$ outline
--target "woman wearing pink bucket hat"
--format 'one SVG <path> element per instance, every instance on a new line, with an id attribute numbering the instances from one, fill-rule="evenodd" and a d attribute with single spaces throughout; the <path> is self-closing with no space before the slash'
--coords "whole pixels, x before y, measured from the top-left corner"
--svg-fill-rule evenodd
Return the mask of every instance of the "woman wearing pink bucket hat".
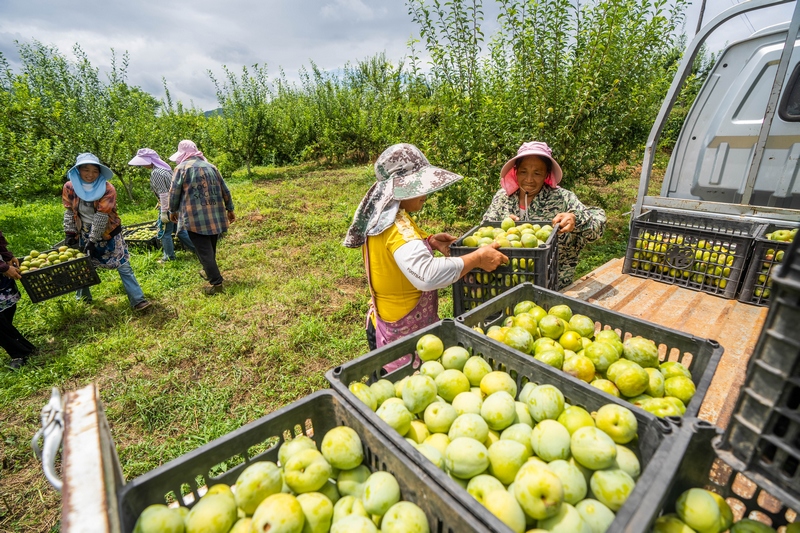
<path id="1" fill-rule="evenodd" d="M 558 186 L 562 178 L 562 168 L 552 156 L 552 151 L 546 143 L 534 141 L 522 144 L 514 157 L 507 161 L 501 169 L 501 188 L 495 195 L 490 206 L 484 215 L 483 220 L 502 221 L 506 216 L 518 221 L 551 220 L 553 225 L 559 224 L 559 251 L 558 258 L 559 278 L 558 289 L 562 289 L 572 283 L 580 252 L 585 245 L 601 237 L 606 223 L 606 214 L 601 208 L 584 206 L 574 193 Z"/>

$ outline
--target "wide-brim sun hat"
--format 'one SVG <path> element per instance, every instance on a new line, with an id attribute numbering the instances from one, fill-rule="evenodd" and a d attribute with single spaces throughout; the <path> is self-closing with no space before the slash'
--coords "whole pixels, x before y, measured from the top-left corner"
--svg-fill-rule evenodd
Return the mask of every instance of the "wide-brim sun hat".
<path id="1" fill-rule="evenodd" d="M 391 145 L 377 158 L 375 165 L 376 181 L 369 190 L 357 208 L 350 227 L 344 241 L 345 246 L 353 248 L 361 246 L 366 240 L 367 236 L 373 236 L 381 233 L 394 223 L 399 207 L 400 201 L 427 195 L 442 189 L 463 178 L 463 176 L 432 165 L 416 146 L 405 143 Z"/>
<path id="2" fill-rule="evenodd" d="M 97 165 L 100 169 L 100 174 L 107 180 L 111 180 L 113 177 L 113 173 L 110 168 L 100 163 L 98 157 L 91 153 L 81 153 L 76 158 L 75 165 L 71 168 L 77 170 L 81 165 L 90 164 Z"/>
<path id="3" fill-rule="evenodd" d="M 427 195 L 442 189 L 463 178 L 463 176 L 447 170 L 431 165 L 423 153 L 414 145 L 404 143 L 394 145 L 386 149 L 377 160 L 375 164 L 375 171 L 378 181 L 391 180 L 392 197 L 397 200 L 403 200 Z"/>
<path id="4" fill-rule="evenodd" d="M 529 156 L 538 156 L 547 159 L 551 162 L 551 168 L 548 177 L 550 177 L 552 186 L 558 185 L 562 178 L 562 170 L 559 164 L 552 156 L 552 151 L 548 145 L 543 142 L 534 141 L 522 144 L 519 148 L 516 155 L 507 161 L 503 166 L 500 173 L 501 181 L 515 165 L 517 160 Z"/>
<path id="5" fill-rule="evenodd" d="M 147 166 L 151 165 L 167 170 L 172 170 L 168 164 L 162 160 L 156 151 L 149 148 L 142 148 L 137 151 L 137 154 L 128 163 L 128 165 L 135 166 Z"/>

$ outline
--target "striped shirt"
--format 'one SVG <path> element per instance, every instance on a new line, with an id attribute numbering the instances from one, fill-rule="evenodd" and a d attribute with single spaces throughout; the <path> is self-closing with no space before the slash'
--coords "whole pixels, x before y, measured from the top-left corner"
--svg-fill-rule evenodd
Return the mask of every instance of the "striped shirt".
<path id="1" fill-rule="evenodd" d="M 234 211 L 234 206 L 230 192 L 217 168 L 211 164 L 198 157 L 191 157 L 177 166 L 175 170 L 169 196 L 169 211 L 173 213 L 183 213 L 186 219 L 185 229 L 195 233 L 207 235 L 217 235 L 226 231 L 229 225 L 226 211 Z"/>
<path id="2" fill-rule="evenodd" d="M 161 195 L 169 192 L 172 179 L 172 174 L 170 171 L 154 166 L 151 172 L 150 179 L 150 185 L 151 189 L 158 199 Z"/>

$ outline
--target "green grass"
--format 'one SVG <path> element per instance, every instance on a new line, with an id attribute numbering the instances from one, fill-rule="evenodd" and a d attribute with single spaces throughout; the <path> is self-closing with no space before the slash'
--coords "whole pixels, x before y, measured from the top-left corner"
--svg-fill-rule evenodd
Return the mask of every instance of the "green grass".
<path id="1" fill-rule="evenodd" d="M 37 304 L 22 298 L 15 323 L 42 351 L 18 373 L 0 369 L 0 531 L 56 531 L 60 512 L 60 496 L 48 486 L 28 445 L 52 386 L 67 391 L 97 382 L 126 478 L 133 478 L 326 385 L 324 371 L 368 351 L 362 325 L 369 298 L 360 251 L 340 246 L 355 207 L 374 179 L 371 166 L 331 170 L 308 167 L 254 169 L 250 179 L 238 172 L 229 181 L 239 218 L 219 244 L 218 261 L 228 282 L 226 294 L 210 298 L 203 295 L 198 262 L 189 254 L 178 251 L 178 260 L 162 266 L 156 263 L 161 254 L 132 249 L 132 266 L 146 294 L 156 304 L 142 315 L 131 311 L 116 271 L 101 271 L 102 284 L 92 288 L 94 303 L 86 304 L 66 295 Z M 609 213 L 609 230 L 600 242 L 586 249 L 578 270 L 581 274 L 624 252 L 627 237 L 627 212 L 638 175 L 631 171 L 626 179 L 601 189 L 589 183 L 576 191 L 587 204 L 602 201 Z M 44 249 L 62 238 L 60 198 L 19 207 L 0 205 L 0 226 L 16 254 L 23 255 L 31 249 Z M 120 214 L 125 225 L 154 219 L 155 210 L 140 184 L 135 205 L 120 197 Z M 452 316 L 451 290 L 441 290 L 440 316 Z M 419 222 L 426 230 L 442 230 L 442 221 L 427 218 Z M 474 225 L 475 220 L 444 228 L 457 235 Z"/>

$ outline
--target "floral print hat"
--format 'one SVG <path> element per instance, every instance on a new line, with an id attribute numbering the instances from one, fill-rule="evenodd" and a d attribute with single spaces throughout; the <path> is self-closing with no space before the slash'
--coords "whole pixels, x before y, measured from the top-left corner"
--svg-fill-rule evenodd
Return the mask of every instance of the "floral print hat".
<path id="1" fill-rule="evenodd" d="M 400 201 L 429 194 L 444 188 L 463 178 L 463 176 L 431 165 L 422 152 L 414 145 L 402 143 L 390 146 L 378 158 L 375 164 L 376 183 L 372 185 L 358 207 L 343 243 L 345 247 L 354 248 L 362 246 L 368 236 L 378 235 L 387 229 L 394 221 L 399 208 Z"/>

